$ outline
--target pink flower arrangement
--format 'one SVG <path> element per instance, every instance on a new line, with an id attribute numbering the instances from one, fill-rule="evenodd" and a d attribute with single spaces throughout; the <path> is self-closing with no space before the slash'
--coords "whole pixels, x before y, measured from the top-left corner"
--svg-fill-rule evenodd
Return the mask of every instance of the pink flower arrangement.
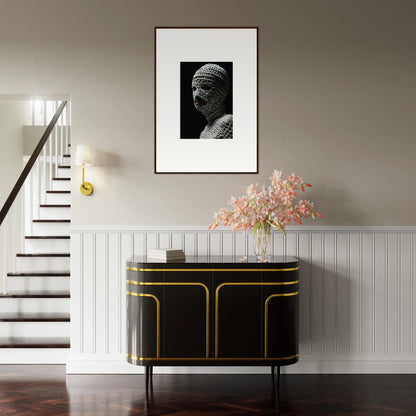
<path id="1" fill-rule="evenodd" d="M 310 184 L 303 182 L 302 177 L 292 173 L 286 180 L 282 180 L 282 171 L 274 170 L 273 175 L 269 178 L 272 185 L 259 187 L 258 184 L 247 186 L 245 195 L 237 198 L 231 197 L 227 204 L 231 207 L 220 209 L 215 215 L 215 220 L 209 227 L 209 229 L 214 229 L 219 225 L 232 226 L 234 231 L 244 231 L 253 230 L 255 233 L 259 228 L 263 231 L 268 231 L 272 227 L 276 227 L 284 234 L 287 225 L 296 224 L 302 224 L 302 219 L 310 215 L 313 219 L 323 216 L 314 210 L 314 204 L 307 200 L 301 200 L 295 201 L 299 190 L 304 192 L 306 187 L 311 187 Z"/>

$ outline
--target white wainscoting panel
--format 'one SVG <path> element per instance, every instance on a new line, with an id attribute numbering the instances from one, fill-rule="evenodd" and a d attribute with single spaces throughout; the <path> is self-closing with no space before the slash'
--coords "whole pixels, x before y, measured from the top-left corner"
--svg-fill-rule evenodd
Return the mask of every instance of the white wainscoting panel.
<path id="1" fill-rule="evenodd" d="M 416 233 L 416 227 L 291 227 L 285 239 L 279 232 L 273 235 L 273 250 L 275 254 L 293 255 L 299 257 L 301 263 L 300 278 L 300 362 L 283 369 L 288 373 L 416 373 Z M 129 256 L 145 254 L 148 248 L 159 247 L 183 248 L 187 255 L 246 255 L 253 252 L 251 234 L 233 233 L 227 229 L 208 231 L 203 227 L 80 227 L 72 229 L 71 240 L 71 353 L 67 366 L 67 373 L 142 373 L 142 368 L 125 363 L 126 330 L 125 263 Z M 268 368 L 255 367 L 235 368 L 231 367 L 167 368 L 156 368 L 155 372 L 215 373 L 268 372 Z"/>

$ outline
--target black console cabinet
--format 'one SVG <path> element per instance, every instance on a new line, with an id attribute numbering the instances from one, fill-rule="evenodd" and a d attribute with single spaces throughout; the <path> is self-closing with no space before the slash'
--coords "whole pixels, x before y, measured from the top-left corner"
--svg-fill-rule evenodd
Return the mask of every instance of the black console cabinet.
<path id="1" fill-rule="evenodd" d="M 185 262 L 175 263 L 158 262 L 142 257 L 132 257 L 127 262 L 127 359 L 129 363 L 146 366 L 147 376 L 153 366 L 196 366 L 215 365 L 256 366 L 263 365 L 275 367 L 292 364 L 298 361 L 298 302 L 299 286 L 298 273 L 299 267 L 298 260 L 293 257 L 275 257 L 268 263 L 249 262 L 240 264 L 237 259 L 224 257 L 207 259 L 188 257 Z"/>

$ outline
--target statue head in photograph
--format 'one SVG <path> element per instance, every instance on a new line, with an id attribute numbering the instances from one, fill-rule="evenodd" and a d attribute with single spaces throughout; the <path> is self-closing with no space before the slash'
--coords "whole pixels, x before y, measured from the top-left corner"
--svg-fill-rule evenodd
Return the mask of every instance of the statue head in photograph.
<path id="1" fill-rule="evenodd" d="M 200 138 L 232 138 L 232 115 L 227 115 L 225 111 L 225 101 L 229 91 L 229 77 L 226 70 L 217 64 L 208 63 L 204 65 L 196 71 L 193 77 L 192 84 L 193 100 L 196 110 L 202 113 L 207 120 L 208 124 L 201 134 Z"/>

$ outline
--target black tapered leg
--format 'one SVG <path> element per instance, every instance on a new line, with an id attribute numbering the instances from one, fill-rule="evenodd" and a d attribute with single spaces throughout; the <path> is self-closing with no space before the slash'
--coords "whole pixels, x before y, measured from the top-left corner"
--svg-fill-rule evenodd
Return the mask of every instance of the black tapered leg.
<path id="1" fill-rule="evenodd" d="M 280 365 L 277 366 L 276 381 L 276 385 L 278 400 L 280 397 L 280 391 L 279 393 L 280 385 Z"/>
<path id="2" fill-rule="evenodd" d="M 148 391 L 149 385 L 150 370 L 151 366 L 147 366 L 146 364 L 145 369 L 145 387 L 146 391 Z"/>
<path id="3" fill-rule="evenodd" d="M 273 366 L 275 365 L 271 366 L 271 374 L 273 378 L 275 374 L 275 366 Z"/>

